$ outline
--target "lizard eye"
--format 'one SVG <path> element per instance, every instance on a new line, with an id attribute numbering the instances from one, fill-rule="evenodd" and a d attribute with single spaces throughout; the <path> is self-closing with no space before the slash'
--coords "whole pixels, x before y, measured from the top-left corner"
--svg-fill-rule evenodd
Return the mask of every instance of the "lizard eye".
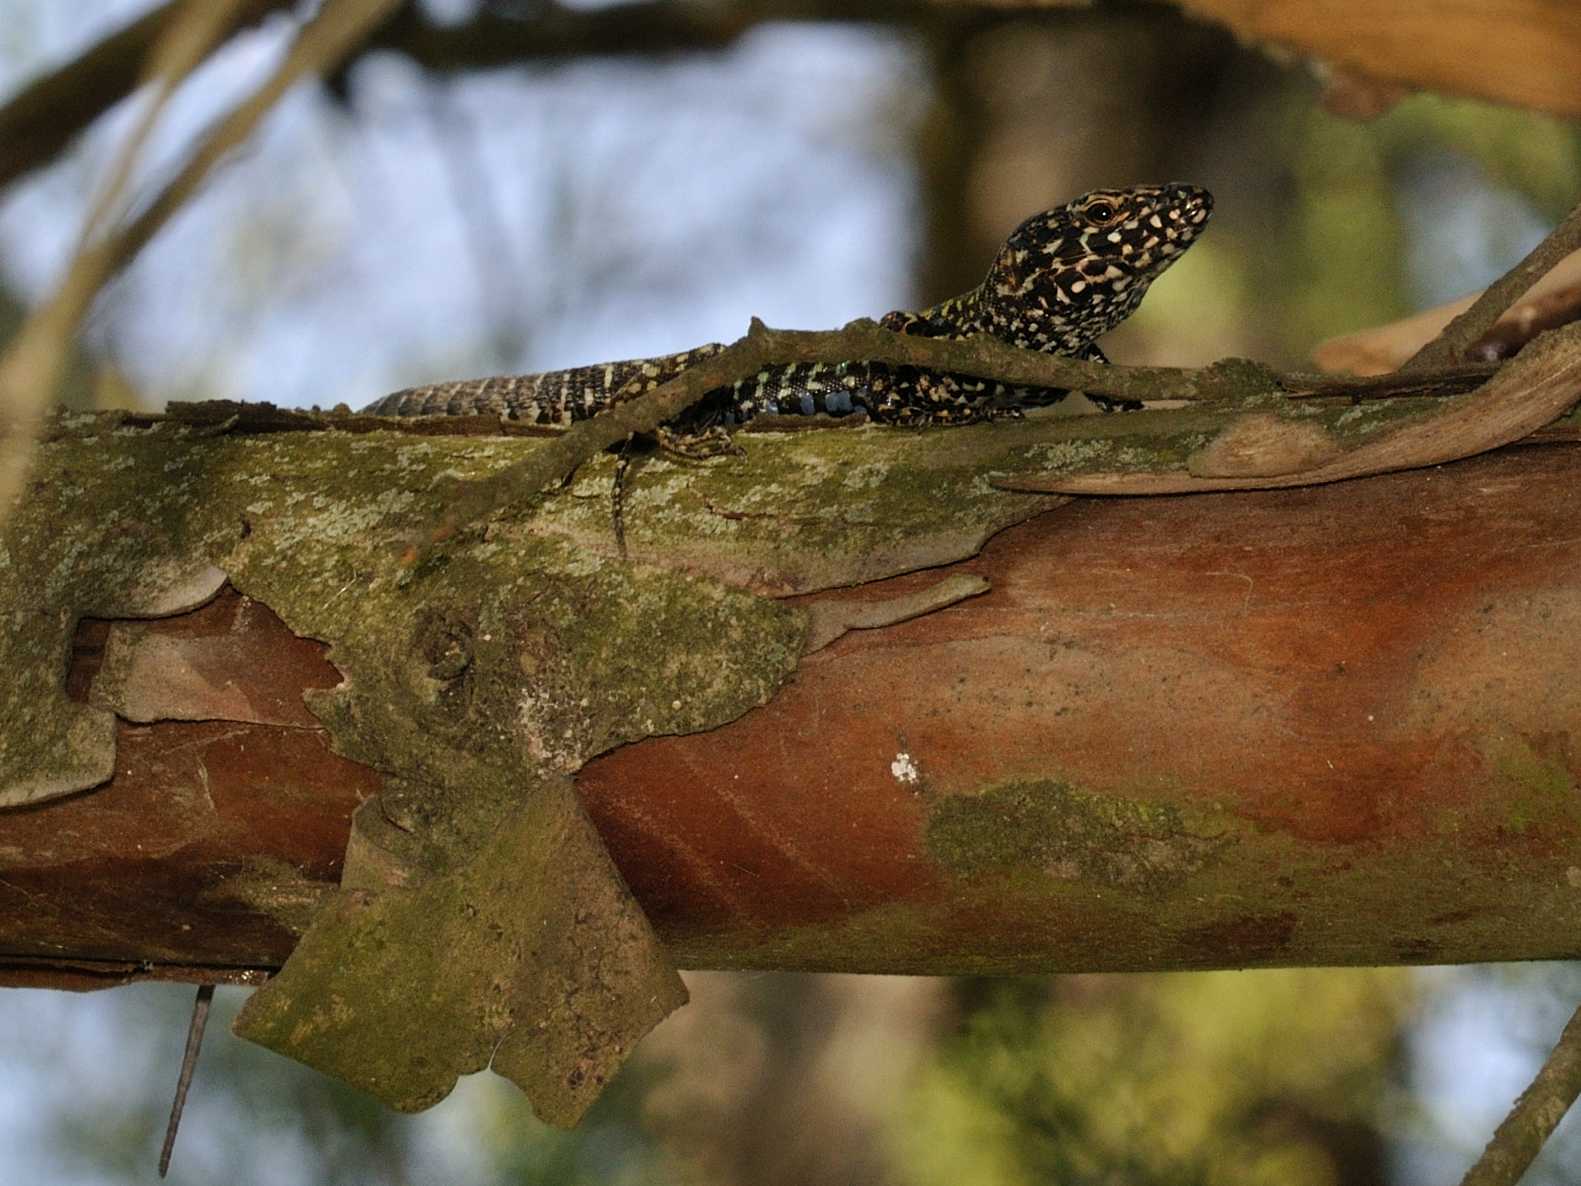
<path id="1" fill-rule="evenodd" d="M 1119 213 L 1113 204 L 1105 200 L 1097 200 L 1088 205 L 1083 212 L 1088 220 L 1101 226 L 1107 225 L 1117 220 Z"/>

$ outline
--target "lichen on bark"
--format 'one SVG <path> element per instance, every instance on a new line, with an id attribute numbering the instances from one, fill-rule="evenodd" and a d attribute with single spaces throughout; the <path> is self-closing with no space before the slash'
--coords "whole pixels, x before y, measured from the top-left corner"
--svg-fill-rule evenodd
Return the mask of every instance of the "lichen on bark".
<path id="1" fill-rule="evenodd" d="M 0 539 L 0 603 L 17 625 L 3 643 L 15 701 L 38 708 L 31 739 L 10 728 L 2 774 L 47 766 L 23 748 L 41 737 L 70 757 L 88 752 L 66 726 L 92 718 L 62 695 L 61 675 L 77 618 L 171 612 L 224 579 L 274 610 L 296 635 L 323 640 L 344 682 L 307 698 L 340 753 L 383 773 L 383 791 L 357 813 L 341 888 L 319 910 L 282 975 L 243 1012 L 241 1031 L 361 1084 L 399 1107 L 421 1107 L 444 1095 L 457 1076 L 489 1064 L 519 1080 L 547 1119 L 574 1120 L 639 1036 L 680 999 L 678 981 L 569 789 L 568 776 L 596 754 L 647 736 L 714 729 L 767 701 L 796 669 L 807 640 L 808 613 L 772 596 L 862 582 L 964 558 L 995 532 L 1063 501 L 996 490 L 993 478 L 1045 468 L 1050 449 L 1123 451 L 1143 466 L 1197 447 L 1223 418 L 1185 411 L 1153 418 L 1100 417 L 1087 424 L 1035 420 L 918 434 L 877 429 L 744 438 L 746 458 L 689 470 L 657 463 L 636 474 L 626 498 L 631 562 L 622 561 L 609 522 L 610 457 L 594 458 L 575 485 L 466 527 L 411 568 L 401 564 L 402 543 L 443 511 L 450 484 L 499 473 L 539 444 L 521 439 L 308 433 L 208 435 L 180 425 L 106 430 L 108 420 L 63 420 L 39 454 L 39 483 Z M 1099 838 L 1132 833 L 1186 861 L 1214 864 L 1199 835 L 1145 815 L 1110 820 Z M 61 764 L 47 794 L 83 789 L 110 773 L 101 745 L 98 766 L 84 774 Z M 1039 799 L 1062 819 L 1104 823 L 1073 791 Z M 1113 867 L 1110 881 L 1129 894 L 1136 871 Z M 1028 853 L 1051 868 L 1071 854 Z M 1138 867 L 1150 878 L 1168 871 L 1155 861 Z"/>
<path id="2" fill-rule="evenodd" d="M 713 728 L 766 701 L 797 666 L 806 638 L 807 614 L 760 592 L 787 582 L 765 574 L 810 572 L 813 585 L 846 583 L 964 556 L 995 530 L 1057 501 L 994 492 L 977 474 L 978 452 L 947 449 L 921 466 L 903 463 L 918 438 L 873 432 L 751 441 L 746 462 L 691 475 L 666 499 L 660 466 L 636 486 L 634 563 L 621 562 L 609 540 L 606 501 L 565 494 L 539 499 L 458 534 L 414 569 L 401 565 L 402 542 L 443 509 L 447 485 L 499 471 L 537 443 L 502 439 L 206 432 L 186 426 L 118 427 L 112 418 L 63 418 L 40 450 L 35 490 L 4 529 L 0 603 L 15 622 L 3 645 L 13 706 L 38 718 L 26 731 L 6 730 L 5 787 L 13 803 L 86 789 L 113 772 L 112 714 L 65 699 L 61 678 L 78 619 L 168 614 L 199 604 L 225 581 L 274 610 L 294 633 L 323 641 L 343 683 L 307 698 L 338 752 L 384 773 L 384 791 L 357 814 L 341 889 L 318 909 L 285 969 L 241 1014 L 239 1031 L 359 1084 L 399 1107 L 423 1107 L 446 1094 L 457 1076 L 490 1064 L 519 1081 L 547 1120 L 574 1122 L 640 1035 L 685 996 L 675 973 L 571 792 L 567 776 L 593 755 L 641 737 Z M 758 490 L 805 481 L 810 466 L 839 487 L 817 514 L 752 518 Z M 978 433 L 975 444 L 1001 454 L 1009 441 Z M 705 549 L 668 548 L 685 537 L 710 539 Z M 721 497 L 743 505 L 742 518 L 720 513 Z M 26 781 L 19 772 L 48 770 L 51 782 Z M 588 466 L 596 488 L 609 459 Z M 962 496 L 938 501 L 944 483 Z"/>

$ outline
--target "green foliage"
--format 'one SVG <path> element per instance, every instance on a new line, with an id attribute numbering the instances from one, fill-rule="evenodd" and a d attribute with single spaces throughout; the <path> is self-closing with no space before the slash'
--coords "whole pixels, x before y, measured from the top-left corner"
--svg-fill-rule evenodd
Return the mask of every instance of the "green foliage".
<path id="1" fill-rule="evenodd" d="M 1128 1186 L 1354 1186 L 1357 1166 L 1382 1163 L 1387 1152 L 1377 1119 L 1390 1096 L 1389 1074 L 1398 1053 L 1398 1033 L 1410 1000 L 1409 974 L 1399 970 L 1279 971 L 1135 977 L 1085 977 L 1054 982 L 1008 981 L 988 985 L 980 1002 L 967 1008 L 956 1036 L 944 1042 L 919 1077 L 891 1131 L 901 1180 L 919 1186 L 969 1181 L 987 1186 L 1058 1182 L 1065 1186 L 1124 1183 Z"/>
<path id="2" fill-rule="evenodd" d="M 1490 185 L 1512 189 L 1532 204 L 1545 221 L 1557 221 L 1574 205 L 1581 190 L 1581 134 L 1574 123 L 1550 116 L 1468 100 L 1421 96 L 1405 102 L 1376 124 L 1376 133 L 1390 158 L 1435 151 L 1456 154 L 1475 164 Z"/>
<path id="3" fill-rule="evenodd" d="M 1413 94 L 1379 119 L 1358 122 L 1330 114 L 1315 102 L 1311 81 L 1294 72 L 1263 82 L 1242 108 L 1226 99 L 1217 135 L 1201 146 L 1190 172 L 1213 187 L 1220 202 L 1213 229 L 1154 291 L 1124 334 L 1137 330 L 1168 344 L 1160 362 L 1238 352 L 1292 365 L 1324 338 L 1389 322 L 1429 304 L 1487 283 L 1529 248 L 1536 233 L 1568 211 L 1581 191 L 1581 135 L 1570 121 L 1468 100 Z M 1124 348 L 1112 356 L 1132 360 Z"/>

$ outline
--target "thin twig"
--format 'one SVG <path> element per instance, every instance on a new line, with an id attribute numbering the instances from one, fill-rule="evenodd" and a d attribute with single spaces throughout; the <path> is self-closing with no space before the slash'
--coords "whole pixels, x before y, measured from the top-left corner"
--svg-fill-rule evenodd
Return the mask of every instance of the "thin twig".
<path id="1" fill-rule="evenodd" d="M 763 351 L 773 363 L 836 362 L 854 358 L 966 374 L 1015 386 L 1070 389 L 1126 400 L 1236 403 L 1258 395 L 1279 394 L 1297 398 L 1385 399 L 1412 396 L 1459 394 L 1479 386 L 1496 372 L 1498 363 L 1461 364 L 1411 373 L 1358 377 L 1276 371 L 1252 360 L 1229 358 L 1201 368 L 1113 365 L 1020 349 L 983 334 L 958 341 L 901 334 L 863 318 L 835 331 L 800 331 L 762 328 Z"/>
<path id="2" fill-rule="evenodd" d="M 1227 359 L 1201 369 L 1090 364 L 1001 345 L 987 354 L 1014 359 L 1013 369 L 993 364 L 978 347 L 951 340 L 908 337 L 860 321 L 837 331 L 758 330 L 766 346 L 738 365 L 708 373 L 723 386 L 753 374 L 752 368 L 793 361 L 831 363 L 847 362 L 855 349 L 875 349 L 877 358 L 1011 383 L 1010 373 L 1039 376 L 1030 386 L 1069 387 L 1122 398 L 1235 406 L 1254 396 L 1365 401 L 1412 397 L 1448 397 L 1474 390 L 1496 374 L 1503 363 L 1478 363 L 1412 373 L 1355 376 L 1278 372 L 1244 360 Z M 565 428 L 500 419 L 497 415 L 398 417 L 300 411 L 264 403 L 212 400 L 193 402 L 171 401 L 165 413 L 122 413 L 123 423 L 141 428 L 167 422 L 195 426 L 231 424 L 241 433 L 336 430 L 354 432 L 388 431 L 412 435 L 493 435 L 561 438 Z M 755 416 L 742 430 L 782 432 L 856 427 L 869 421 L 860 413 L 841 417 L 793 415 Z M 1074 386 L 1088 373 L 1096 376 L 1084 386 Z"/>
<path id="3" fill-rule="evenodd" d="M 315 18 L 301 29 L 281 63 L 263 83 L 209 129 L 181 169 L 117 239 L 117 263 L 140 250 L 196 190 L 213 166 L 235 147 L 245 141 L 282 95 L 302 77 L 330 72 L 367 37 L 397 6 L 401 0 L 327 0 Z"/>
<path id="4" fill-rule="evenodd" d="M 1443 331 L 1408 360 L 1400 370 L 1411 371 L 1448 365 L 1464 361 L 1478 341 L 1489 332 L 1502 314 L 1520 299 L 1522 295 L 1564 258 L 1581 247 L 1581 205 L 1578 205 L 1523 259 L 1492 285 L 1465 311 L 1450 321 Z"/>
<path id="5" fill-rule="evenodd" d="M 215 986 L 211 984 L 202 984 L 197 989 L 175 1093 L 159 1160 L 159 1174 L 162 1179 L 167 1173 L 191 1081 L 201 1046 Z"/>
<path id="6" fill-rule="evenodd" d="M 1541 284 L 1510 308 L 1493 327 L 1474 344 L 1471 350 L 1471 358 L 1487 361 L 1503 360 L 1512 357 L 1541 332 L 1581 320 L 1581 284 L 1572 283 L 1561 287 L 1546 288 Z M 1574 272 L 1574 267 L 1567 268 L 1562 264 L 1545 279 L 1550 283 L 1564 271 Z M 1581 258 L 1573 254 L 1565 262 L 1581 262 Z"/>
<path id="7" fill-rule="evenodd" d="M 170 22 L 168 31 L 149 51 L 145 77 L 153 82 L 153 97 L 145 105 L 140 117 L 122 142 L 83 223 L 77 248 L 79 254 L 102 234 L 114 220 L 141 153 L 171 96 L 235 23 L 246 0 L 221 0 L 215 4 L 198 0 L 184 0 L 176 19 Z"/>
<path id="8" fill-rule="evenodd" d="M 491 6 L 478 6 L 466 20 L 442 21 L 426 16 L 422 5 L 409 5 L 377 35 L 372 46 L 397 51 L 430 72 L 459 72 L 542 61 L 636 56 L 647 59 L 671 55 L 720 52 L 767 22 L 847 23 L 864 25 L 915 24 L 923 10 L 912 0 L 867 0 L 855 5 L 839 0 L 756 0 L 752 5 L 701 3 L 652 4 L 641 0 L 620 0 L 595 6 L 545 2 L 497 11 Z"/>
<path id="9" fill-rule="evenodd" d="M 1461 1186 L 1515 1186 L 1541 1150 L 1543 1145 L 1581 1093 L 1581 1009 L 1575 1011 L 1544 1064 L 1501 1123 L 1482 1154 L 1462 1180 Z"/>
<path id="10" fill-rule="evenodd" d="M 625 531 L 624 506 L 626 485 L 632 462 L 633 437 L 628 437 L 619 452 L 613 480 L 611 495 L 611 520 L 618 553 L 623 562 L 629 559 Z"/>
<path id="11" fill-rule="evenodd" d="M 1410 397 L 1442 397 L 1462 394 L 1483 384 L 1495 374 L 1502 362 L 1480 361 L 1403 372 L 1398 371 L 1366 376 L 1328 374 L 1280 373 L 1276 377 L 1281 392 L 1289 398 L 1345 398 L 1353 400 L 1371 400 Z"/>

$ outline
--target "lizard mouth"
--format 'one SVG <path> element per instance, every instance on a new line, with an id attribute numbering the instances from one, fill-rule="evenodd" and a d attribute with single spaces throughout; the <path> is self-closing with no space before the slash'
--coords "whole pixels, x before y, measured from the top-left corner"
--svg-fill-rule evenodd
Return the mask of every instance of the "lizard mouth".
<path id="1" fill-rule="evenodd" d="M 1209 190 L 1185 183 L 1171 183 L 1166 187 L 1170 195 L 1171 217 L 1197 227 L 1206 222 L 1213 210 L 1213 198 Z"/>

